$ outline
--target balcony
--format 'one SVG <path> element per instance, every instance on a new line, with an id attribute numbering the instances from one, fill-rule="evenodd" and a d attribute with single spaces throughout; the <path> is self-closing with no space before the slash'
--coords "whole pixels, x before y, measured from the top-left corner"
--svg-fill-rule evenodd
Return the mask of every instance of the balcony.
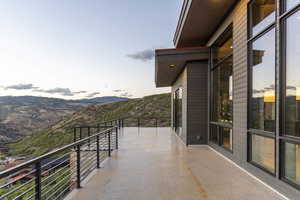
<path id="1" fill-rule="evenodd" d="M 2 184 L 0 199 L 53 199 L 92 200 L 97 199 L 106 200 L 162 199 L 194 200 L 199 199 L 265 199 L 284 199 L 283 197 L 252 177 L 218 154 L 208 146 L 187 147 L 182 144 L 180 139 L 172 132 L 171 128 L 163 128 L 123 127 L 122 119 L 118 121 L 96 127 L 81 127 L 74 132 L 76 140 L 71 144 L 11 169 L 0 173 L 2 180 L 7 180 Z M 52 161 L 45 161 L 52 157 Z M 89 134 L 85 137 L 84 132 Z"/>
<path id="2" fill-rule="evenodd" d="M 177 137 L 172 132 L 170 128 L 124 128 L 120 133 L 120 147 L 118 151 L 113 153 L 111 158 L 84 184 L 83 188 L 73 193 L 69 198 L 74 200 L 89 199 L 109 200 L 114 199 L 140 199 L 147 200 L 174 199 L 183 200 L 214 199 L 218 200 L 223 199 L 262 199 L 266 200 L 283 199 L 283 198 L 258 181 L 247 174 L 206 146 L 186 148 Z"/>

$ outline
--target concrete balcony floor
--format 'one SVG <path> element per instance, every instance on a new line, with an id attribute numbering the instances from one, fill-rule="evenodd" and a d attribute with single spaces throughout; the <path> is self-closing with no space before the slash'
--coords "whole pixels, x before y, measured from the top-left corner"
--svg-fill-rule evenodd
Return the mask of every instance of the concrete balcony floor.
<path id="1" fill-rule="evenodd" d="M 87 182 L 82 189 L 76 191 L 71 195 L 71 199 L 78 200 L 203 200 L 221 200 L 219 199 L 234 200 L 261 199 L 266 200 L 283 199 L 283 198 L 258 181 L 206 146 L 192 147 L 186 148 L 177 137 L 172 132 L 170 128 L 125 128 L 121 131 L 120 142 L 120 148 Z"/>

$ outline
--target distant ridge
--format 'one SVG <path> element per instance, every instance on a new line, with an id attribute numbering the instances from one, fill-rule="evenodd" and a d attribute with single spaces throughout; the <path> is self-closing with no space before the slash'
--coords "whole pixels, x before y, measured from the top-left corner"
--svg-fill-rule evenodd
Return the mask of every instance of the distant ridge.
<path id="1" fill-rule="evenodd" d="M 47 128 L 61 120 L 67 117 L 75 112 L 85 108 L 93 104 L 99 104 L 111 102 L 117 102 L 121 101 L 128 100 L 128 98 L 112 96 L 99 97 L 88 99 L 68 100 L 64 99 L 43 97 L 31 96 L 0 96 L 0 145 L 4 143 L 11 142 L 30 134 L 33 132 L 41 130 Z"/>
<path id="2" fill-rule="evenodd" d="M 101 103 L 105 102 L 122 101 L 127 100 L 129 99 L 125 97 L 111 96 L 107 96 L 91 98 L 85 98 L 73 100 L 69 100 L 60 98 L 42 97 L 36 96 L 0 96 L 0 104 L 3 103 L 8 103 L 27 104 L 32 104 L 46 101 L 51 103 L 52 102 L 57 102 L 55 103 L 62 102 L 66 102 L 85 103 Z"/>
<path id="3" fill-rule="evenodd" d="M 92 103 L 101 103 L 110 102 L 121 101 L 125 101 L 129 99 L 129 98 L 122 97 L 112 96 L 105 96 L 103 97 L 89 98 L 74 100 L 70 100 L 74 102 Z"/>
<path id="4" fill-rule="evenodd" d="M 69 143 L 73 141 L 73 127 L 76 126 L 96 125 L 101 122 L 121 118 L 126 118 L 125 122 L 126 126 L 137 126 L 137 118 L 141 119 L 141 126 L 155 126 L 155 122 L 154 119 L 158 119 L 158 126 L 165 127 L 170 126 L 171 112 L 171 96 L 169 92 L 165 94 L 153 95 L 135 99 L 130 99 L 126 101 L 121 101 L 109 103 L 103 103 L 93 104 L 70 115 L 64 119 L 45 129 L 36 132 L 27 137 L 24 138 L 16 143 L 8 145 L 13 154 L 22 155 L 29 157 L 37 156 Z"/>

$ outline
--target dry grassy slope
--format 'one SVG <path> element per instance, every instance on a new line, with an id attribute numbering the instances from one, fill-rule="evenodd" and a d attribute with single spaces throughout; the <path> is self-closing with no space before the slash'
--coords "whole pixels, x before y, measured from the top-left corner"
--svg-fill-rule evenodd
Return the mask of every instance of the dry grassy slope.
<path id="1" fill-rule="evenodd" d="M 73 128 L 71 127 L 82 125 L 97 125 L 98 123 L 103 121 L 121 118 L 127 118 L 124 123 L 128 126 L 136 126 L 138 117 L 142 118 L 141 125 L 144 126 L 153 126 L 154 122 L 153 118 L 158 118 L 159 124 L 161 126 L 170 126 L 170 121 L 171 99 L 170 94 L 162 94 L 149 96 L 139 99 L 133 99 L 125 101 L 103 104 L 95 104 L 75 113 L 68 118 L 62 120 L 49 128 L 32 134 L 13 144 L 10 144 L 9 146 L 13 154 L 32 156 L 37 156 L 71 142 L 73 138 Z"/>

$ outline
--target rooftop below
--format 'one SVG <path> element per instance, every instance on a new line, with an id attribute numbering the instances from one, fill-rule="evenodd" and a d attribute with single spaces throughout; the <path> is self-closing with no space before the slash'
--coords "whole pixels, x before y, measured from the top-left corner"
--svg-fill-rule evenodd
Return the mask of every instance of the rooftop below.
<path id="1" fill-rule="evenodd" d="M 252 177 L 218 154 L 208 146 L 185 147 L 170 128 L 122 128 L 120 134 L 119 141 L 120 143 L 119 150 L 115 151 L 109 159 L 88 179 L 81 189 L 73 191 L 67 199 L 79 200 L 83 199 L 90 200 L 98 199 L 105 200 L 123 200 L 128 199 L 133 200 L 138 199 L 151 200 L 155 199 L 160 200 L 179 199 L 177 200 L 222 199 L 238 200 L 255 199 L 262 199 L 266 200 L 283 199 L 283 197 L 276 193 L 260 182 Z"/>

